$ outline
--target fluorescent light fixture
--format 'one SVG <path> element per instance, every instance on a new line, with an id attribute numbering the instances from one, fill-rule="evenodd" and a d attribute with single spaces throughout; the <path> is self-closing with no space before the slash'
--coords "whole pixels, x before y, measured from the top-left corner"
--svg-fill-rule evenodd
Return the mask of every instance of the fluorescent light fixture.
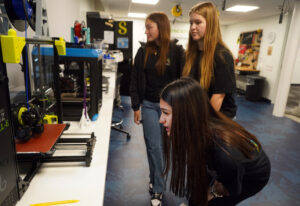
<path id="1" fill-rule="evenodd" d="M 249 6 L 241 5 L 237 5 L 226 9 L 226 11 L 239 12 L 247 12 L 255 10 L 259 8 L 260 7 L 254 6 Z"/>
<path id="2" fill-rule="evenodd" d="M 144 13 L 128 13 L 128 17 L 139 18 L 145 18 L 147 15 Z"/>
<path id="3" fill-rule="evenodd" d="M 146 4 L 155 5 L 160 1 L 158 0 L 132 0 L 132 3 Z"/>

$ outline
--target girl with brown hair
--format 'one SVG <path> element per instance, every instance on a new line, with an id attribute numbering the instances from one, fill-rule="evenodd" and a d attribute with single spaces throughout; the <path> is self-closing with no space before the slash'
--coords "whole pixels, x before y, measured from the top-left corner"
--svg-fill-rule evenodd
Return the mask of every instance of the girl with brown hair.
<path id="1" fill-rule="evenodd" d="M 261 145 L 257 138 L 228 117 L 212 108 L 206 93 L 200 86 L 198 82 L 188 77 L 184 77 L 175 81 L 166 86 L 162 91 L 161 95 L 160 106 L 162 113 L 160 120 L 164 127 L 164 134 L 163 139 L 165 158 L 165 175 L 169 174 L 170 169 L 171 179 L 170 188 L 176 195 L 183 196 L 187 196 L 189 200 L 189 206 L 232 206 L 257 193 L 267 184 L 270 176 L 270 162 Z"/>
<path id="2" fill-rule="evenodd" d="M 147 43 L 142 45 L 139 49 L 136 55 L 133 69 L 131 75 L 130 93 L 131 97 L 132 107 L 134 111 L 134 122 L 138 125 L 142 121 L 145 142 L 147 150 L 147 154 L 150 172 L 150 178 L 149 191 L 151 195 L 151 205 L 161 205 L 162 197 L 165 185 L 163 175 L 164 161 L 162 141 L 162 133 L 161 126 L 159 123 L 159 119 L 161 112 L 159 107 L 160 93 L 163 87 L 174 80 L 180 78 L 182 70 L 183 60 L 182 62 L 184 52 L 182 46 L 177 45 L 175 40 L 171 41 L 170 38 L 170 23 L 168 17 L 163 12 L 153 12 L 146 18 L 145 27 L 146 27 Z"/>
<path id="3" fill-rule="evenodd" d="M 223 113 L 232 119 L 236 114 L 237 107 L 234 99 L 234 95 L 236 88 L 234 69 L 234 63 L 232 55 L 230 51 L 225 44 L 222 39 L 219 22 L 218 13 L 216 8 L 212 2 L 205 2 L 203 3 L 199 3 L 192 7 L 189 13 L 190 19 L 190 30 L 188 44 L 185 59 L 186 57 L 186 63 L 183 72 L 183 76 L 190 76 L 197 80 L 200 84 L 207 92 L 211 103 L 214 109 Z"/>

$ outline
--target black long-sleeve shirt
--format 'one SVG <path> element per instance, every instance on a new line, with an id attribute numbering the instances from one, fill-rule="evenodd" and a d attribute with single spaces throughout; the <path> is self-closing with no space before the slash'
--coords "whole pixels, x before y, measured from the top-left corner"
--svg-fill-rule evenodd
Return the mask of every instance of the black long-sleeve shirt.
<path id="1" fill-rule="evenodd" d="M 170 42 L 169 53 L 167 56 L 166 69 L 164 75 L 162 76 L 157 75 L 155 65 L 158 59 L 158 55 L 153 54 L 149 56 L 145 68 L 144 67 L 145 50 L 145 46 L 142 45 L 139 49 L 135 57 L 134 65 L 131 74 L 130 92 L 132 108 L 134 111 L 139 110 L 140 106 L 144 98 L 150 101 L 154 102 L 158 102 L 161 89 L 166 85 L 171 82 L 179 78 L 180 78 L 184 62 L 184 51 L 181 45 L 176 44 L 177 40 L 175 40 Z"/>
<path id="2" fill-rule="evenodd" d="M 157 55 L 153 54 L 149 56 L 148 61 L 146 65 L 145 72 L 146 82 L 145 99 L 152 102 L 159 102 L 160 96 L 160 92 L 162 89 L 166 84 L 167 80 L 166 81 L 166 76 L 164 75 L 161 76 L 157 74 L 157 69 L 156 71 L 155 65 L 159 57 L 158 53 Z"/>

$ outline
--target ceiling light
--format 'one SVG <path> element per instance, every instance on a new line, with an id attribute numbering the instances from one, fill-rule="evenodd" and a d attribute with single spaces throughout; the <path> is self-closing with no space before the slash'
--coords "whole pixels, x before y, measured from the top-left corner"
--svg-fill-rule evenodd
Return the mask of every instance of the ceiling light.
<path id="1" fill-rule="evenodd" d="M 146 4 L 150 4 L 153 5 L 157 4 L 159 0 L 132 0 L 132 3 Z"/>
<path id="2" fill-rule="evenodd" d="M 255 10 L 259 8 L 260 7 L 254 6 L 247 6 L 241 5 L 237 5 L 226 9 L 226 11 L 239 12 L 247 12 Z"/>
<path id="3" fill-rule="evenodd" d="M 145 18 L 147 15 L 144 13 L 128 13 L 128 17 L 141 18 Z"/>

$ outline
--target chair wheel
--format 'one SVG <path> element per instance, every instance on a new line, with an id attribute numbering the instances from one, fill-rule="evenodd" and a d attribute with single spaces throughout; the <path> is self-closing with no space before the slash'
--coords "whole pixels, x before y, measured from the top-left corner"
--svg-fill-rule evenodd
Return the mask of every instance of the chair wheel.
<path id="1" fill-rule="evenodd" d="M 128 141 L 131 137 L 128 133 L 127 138 Z"/>

